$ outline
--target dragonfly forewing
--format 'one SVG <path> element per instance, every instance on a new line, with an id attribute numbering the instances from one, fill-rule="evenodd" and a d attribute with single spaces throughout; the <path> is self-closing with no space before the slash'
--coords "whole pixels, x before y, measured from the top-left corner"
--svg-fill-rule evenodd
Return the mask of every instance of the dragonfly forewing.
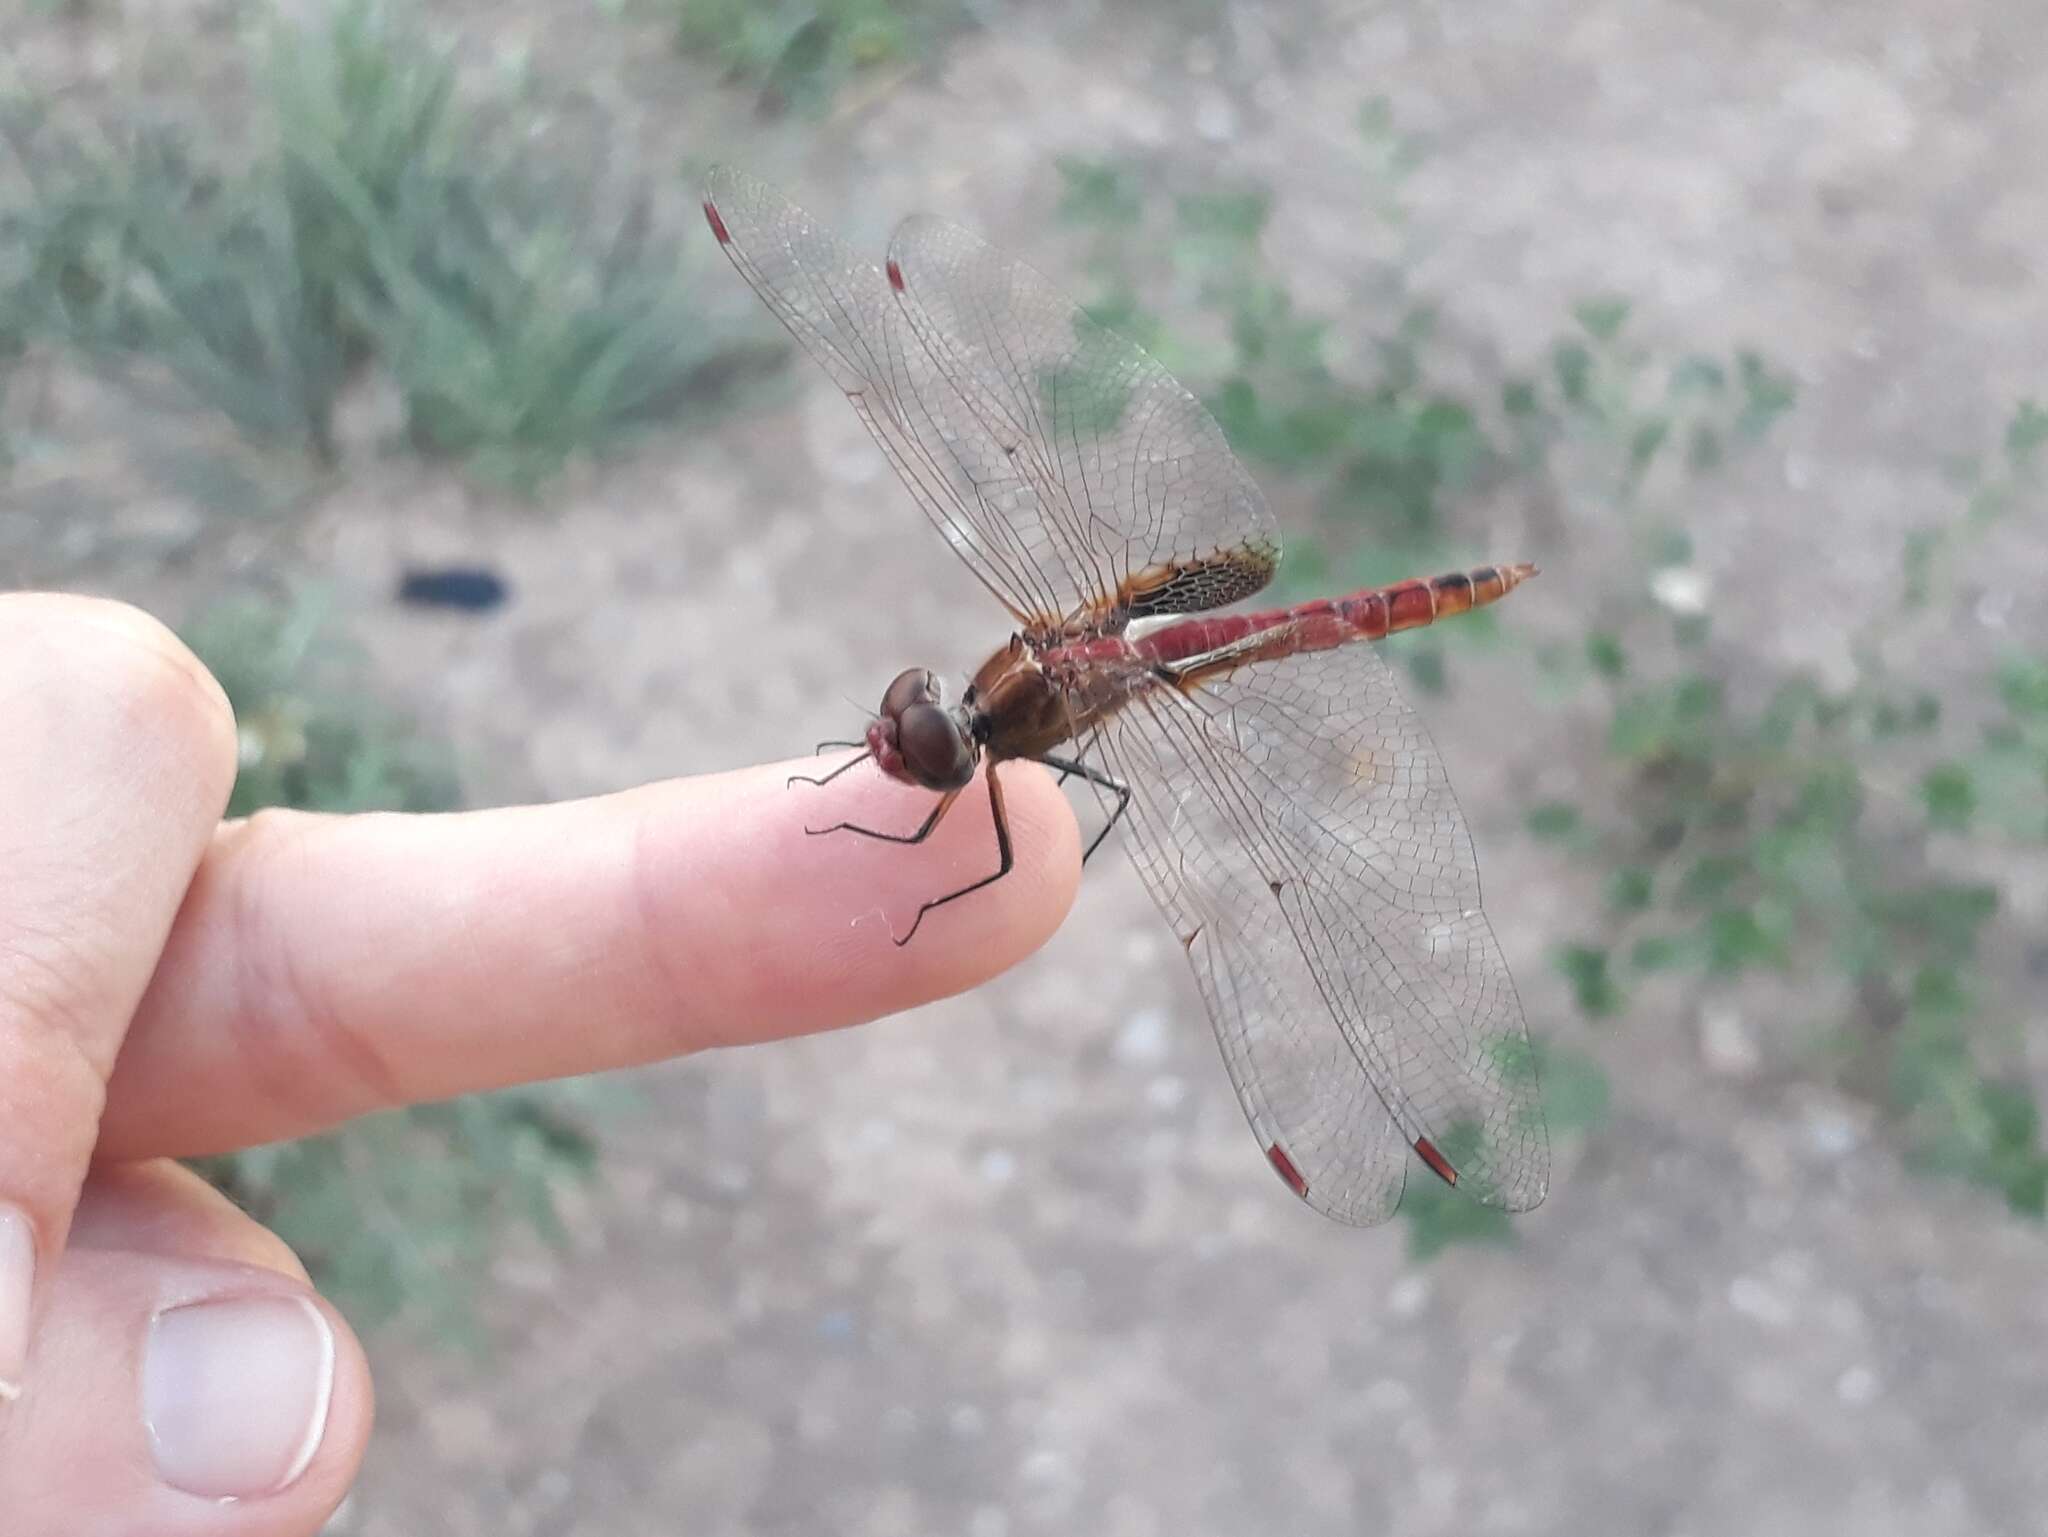
<path id="1" fill-rule="evenodd" d="M 884 274 L 766 184 L 722 166 L 707 175 L 705 209 L 715 235 L 742 275 L 845 393 L 937 529 L 1030 634 L 1115 632 L 1132 618 L 1215 607 L 1250 595 L 1269 580 L 1280 552 L 1269 511 L 1206 409 L 1145 351 L 1091 319 L 1031 267 L 1007 259 L 959 227 L 917 218 L 899 229 Z"/>
<path id="2" fill-rule="evenodd" d="M 833 378 L 941 536 L 1021 626 L 1049 627 L 1078 600 L 1070 575 L 1033 542 L 1031 531 L 1041 523 L 1033 490 L 1014 470 L 1011 455 L 976 418 L 915 335 L 881 271 L 768 185 L 724 166 L 705 178 L 705 213 L 722 247 L 765 304 Z"/>
<path id="3" fill-rule="evenodd" d="M 925 216 L 906 220 L 892 242 L 888 271 L 913 327 L 949 380 L 995 435 L 1017 446 L 1021 471 L 1032 482 L 1047 537 L 1095 606 L 1100 628 L 1121 628 L 1120 620 L 1218 607 L 1249 596 L 1267 584 L 1280 549 L 1265 500 L 1205 407 L 1145 350 L 1091 318 L 1036 269 L 1002 254 L 965 228 Z"/>

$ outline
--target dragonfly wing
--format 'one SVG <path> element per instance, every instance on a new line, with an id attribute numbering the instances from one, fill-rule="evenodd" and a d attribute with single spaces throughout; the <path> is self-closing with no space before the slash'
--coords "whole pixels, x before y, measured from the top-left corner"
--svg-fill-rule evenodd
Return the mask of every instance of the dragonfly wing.
<path id="1" fill-rule="evenodd" d="M 1260 492 L 1201 403 L 1142 348 L 1092 319 L 1031 266 L 1010 259 L 964 228 L 922 216 L 904 222 L 892 242 L 887 274 L 920 341 L 977 418 L 1009 450 L 1032 489 L 1030 543 L 1052 555 L 1084 599 L 1109 599 L 1117 614 L 1133 618 L 1214 608 L 1245 598 L 1268 582 L 1280 553 L 1273 521 Z"/>
<path id="2" fill-rule="evenodd" d="M 735 267 L 843 389 L 935 527 L 1034 635 L 1081 627 L 1113 632 L 1133 618 L 1219 607 L 1247 596 L 1267 583 L 1278 559 L 1278 541 L 1264 500 L 1205 408 L 1142 349 L 1092 320 L 1033 269 L 1007 259 L 964 230 L 932 220 L 911 220 L 898 231 L 884 274 L 769 186 L 723 166 L 706 178 L 706 216 Z"/>
<path id="3" fill-rule="evenodd" d="M 1161 683 L 1103 725 L 1094 739 L 1104 766 L 1132 789 L 1125 834 L 1143 878 L 1187 947 L 1240 1098 L 1270 1158 L 1311 1205 L 1342 1221 L 1377 1222 L 1398 1204 L 1408 1148 L 1438 1175 L 1486 1203 L 1521 1211 L 1541 1202 L 1548 1182 L 1547 1140 L 1526 1026 L 1505 961 L 1482 911 L 1473 845 L 1434 747 L 1373 648 L 1355 644 L 1217 671 L 1183 688 Z"/>
<path id="4" fill-rule="evenodd" d="M 1242 919 L 1270 898 L 1249 865 L 1214 858 L 1215 839 L 1228 831 L 1217 825 L 1215 801 L 1174 789 L 1178 750 L 1135 722 L 1107 727 L 1101 761 L 1132 787 L 1132 798 L 1121 826 L 1135 865 L 1187 954 L 1242 1109 L 1263 1152 L 1284 1181 L 1314 1209 L 1340 1222 L 1365 1227 L 1388 1219 L 1400 1202 L 1410 1160 L 1409 1145 L 1366 1078 L 1344 1035 L 1332 1025 L 1312 973 L 1284 935 L 1256 932 Z"/>
<path id="5" fill-rule="evenodd" d="M 1012 456 L 966 407 L 910 327 L 882 272 L 766 184 L 726 167 L 716 167 L 706 176 L 704 211 L 725 252 L 758 295 L 837 383 L 935 528 L 1025 628 L 1053 625 L 1075 602 L 1068 574 L 1027 536 L 1038 523 L 1034 491 L 1012 468 Z"/>

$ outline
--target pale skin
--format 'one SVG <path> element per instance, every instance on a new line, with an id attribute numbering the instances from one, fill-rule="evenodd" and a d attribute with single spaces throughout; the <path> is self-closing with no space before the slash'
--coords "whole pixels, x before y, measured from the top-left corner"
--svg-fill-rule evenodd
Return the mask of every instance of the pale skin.
<path id="1" fill-rule="evenodd" d="M 389 1106 L 861 1023 L 972 987 L 1029 954 L 1058 927 L 1078 883 L 1080 852 L 1074 821 L 1049 775 L 1031 764 L 1002 768 L 1017 865 L 1008 877 L 929 918 L 915 945 L 892 943 L 924 900 L 993 864 L 987 817 L 955 814 L 915 850 L 857 837 L 806 838 L 805 823 L 914 828 L 931 797 L 862 772 L 820 791 L 784 783 L 811 760 L 659 784 L 587 801 L 436 817 L 263 815 L 224 824 L 237 744 L 227 700 L 194 657 L 158 622 L 118 603 L 18 594 L 0 599 L 0 1201 L 34 1253 L 26 1345 L 10 1340 L 0 1273 L 0 1504 L 11 1530 L 282 1537 L 316 1533 L 354 1479 L 369 1436 L 373 1391 L 361 1347 L 285 1245 L 169 1159 L 307 1134 Z M 327 1341 L 308 1436 L 275 1459 L 180 1440 L 180 1403 L 225 1388 L 203 1367 L 216 1358 L 214 1324 L 179 1332 L 195 1316 Z"/>

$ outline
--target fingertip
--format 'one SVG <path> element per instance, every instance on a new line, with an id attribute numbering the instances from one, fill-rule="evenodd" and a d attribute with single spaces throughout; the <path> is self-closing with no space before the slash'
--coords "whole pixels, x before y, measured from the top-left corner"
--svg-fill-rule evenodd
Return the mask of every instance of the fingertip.
<path id="1" fill-rule="evenodd" d="M 971 989 L 1018 964 L 1049 940 L 1065 919 L 1079 887 L 1080 849 L 1075 815 L 1045 770 L 1033 762 L 1001 764 L 999 793 L 1013 858 L 1011 869 L 980 889 L 966 889 L 1001 868 L 986 767 L 962 794 L 958 805 L 934 836 L 930 858 L 915 858 L 921 849 L 857 838 L 833 854 L 868 878 L 869 907 L 853 913 L 831 885 L 814 885 L 806 893 L 818 933 L 846 936 L 848 968 L 856 972 L 872 971 L 884 1014 Z M 871 944 L 876 930 L 887 928 L 894 956 Z M 965 894 L 936 906 L 925 905 L 963 890 Z"/>
<path id="2" fill-rule="evenodd" d="M 66 720 L 65 731 L 72 739 L 118 741 L 133 755 L 138 740 L 164 756 L 167 781 L 186 775 L 214 817 L 225 805 L 237 771 L 238 739 L 232 707 L 221 685 L 188 646 L 160 619 L 132 605 L 108 599 L 59 593 L 0 593 L 0 658 L 12 675 L 9 688 L 30 688 L 79 712 L 97 710 L 105 721 L 96 734 L 92 721 Z"/>
<path id="3" fill-rule="evenodd" d="M 1080 853 L 1076 820 L 1052 778 L 1037 764 L 1010 762 L 997 769 L 1013 861 L 1008 873 L 968 891 L 1001 868 L 992 801 L 983 769 L 921 843 L 870 836 L 856 827 L 907 839 L 932 812 L 935 797 L 862 768 L 826 786 L 784 785 L 804 764 L 777 765 L 683 786 L 683 801 L 651 810 L 641 881 L 652 942 L 685 1010 L 681 1028 L 699 1045 L 757 1041 L 859 1023 L 964 991 L 1016 964 L 1045 942 L 1063 921 L 1078 888 Z M 690 874 L 723 871 L 721 900 L 711 901 Z M 706 795 L 723 803 L 712 816 L 696 801 Z M 961 890 L 959 899 L 925 906 Z"/>
<path id="4" fill-rule="evenodd" d="M 286 1488 L 309 1507 L 329 1514 L 338 1507 L 355 1483 L 369 1445 L 375 1414 L 374 1384 L 367 1353 L 349 1323 L 330 1300 L 309 1288 L 300 1295 L 327 1327 L 332 1339 L 332 1378 L 326 1420 L 315 1441 L 310 1444 L 298 1478 Z"/>
<path id="5" fill-rule="evenodd" d="M 0 1471 L 0 1505 L 32 1531 L 148 1531 L 159 1537 L 225 1537 L 226 1532 L 318 1530 L 349 1491 L 367 1447 L 374 1406 L 367 1359 L 355 1335 L 332 1305 L 303 1285 L 263 1267 L 184 1256 L 111 1250 L 73 1250 L 66 1254 L 38 1335 L 32 1372 Z"/>
<path id="6" fill-rule="evenodd" d="M 317 1525 L 347 1494 L 365 1454 L 374 1409 L 367 1358 L 356 1336 L 332 1304 L 308 1288 L 245 1280 L 229 1272 L 212 1281 L 211 1293 L 159 1309 L 149 1322 L 139 1388 L 144 1431 L 167 1507 L 180 1495 L 265 1508 L 265 1516 L 302 1512 Z"/>

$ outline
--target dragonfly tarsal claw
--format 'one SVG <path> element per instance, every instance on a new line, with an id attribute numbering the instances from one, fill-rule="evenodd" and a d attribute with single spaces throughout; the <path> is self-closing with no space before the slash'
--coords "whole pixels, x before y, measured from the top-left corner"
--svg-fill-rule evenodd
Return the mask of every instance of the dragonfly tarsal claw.
<path id="1" fill-rule="evenodd" d="M 859 764 L 870 759 L 871 753 L 865 751 L 821 777 L 797 774 L 789 776 L 784 784 L 786 789 L 800 782 L 816 786 L 822 786 L 830 783 Z M 846 746 L 860 745 L 852 743 L 823 743 L 820 748 L 833 745 Z"/>

